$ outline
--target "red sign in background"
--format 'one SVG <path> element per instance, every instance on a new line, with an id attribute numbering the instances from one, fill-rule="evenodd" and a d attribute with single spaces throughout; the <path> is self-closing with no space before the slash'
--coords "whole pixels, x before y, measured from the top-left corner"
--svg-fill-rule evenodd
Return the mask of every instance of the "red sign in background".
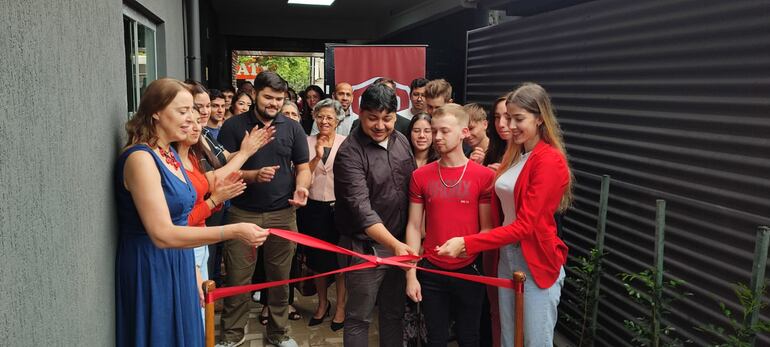
<path id="1" fill-rule="evenodd" d="M 347 46 L 334 48 L 335 83 L 346 82 L 353 86 L 353 112 L 359 114 L 359 102 L 362 92 L 378 78 L 383 77 L 395 80 L 397 84 L 396 88 L 398 100 L 399 111 L 410 107 L 409 86 L 412 80 L 419 77 L 426 77 L 426 47 L 402 46 Z"/>

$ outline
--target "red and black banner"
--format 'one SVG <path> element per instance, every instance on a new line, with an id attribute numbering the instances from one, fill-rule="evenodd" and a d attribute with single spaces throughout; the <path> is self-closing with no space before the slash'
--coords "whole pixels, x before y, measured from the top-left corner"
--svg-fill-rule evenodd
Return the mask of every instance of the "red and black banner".
<path id="1" fill-rule="evenodd" d="M 347 82 L 353 86 L 353 112 L 359 113 L 359 99 L 364 90 L 378 78 L 383 77 L 395 80 L 398 100 L 399 111 L 410 107 L 409 86 L 413 79 L 426 76 L 426 46 L 331 46 L 333 58 L 334 83 Z M 329 48 L 327 48 L 327 65 L 329 57 Z"/>

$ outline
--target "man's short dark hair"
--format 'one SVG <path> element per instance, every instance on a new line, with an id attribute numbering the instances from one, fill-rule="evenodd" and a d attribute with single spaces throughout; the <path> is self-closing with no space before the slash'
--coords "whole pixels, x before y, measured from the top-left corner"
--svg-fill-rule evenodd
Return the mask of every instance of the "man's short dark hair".
<path id="1" fill-rule="evenodd" d="M 393 88 L 396 88 L 397 84 L 395 81 L 395 80 L 385 77 L 380 77 L 376 79 L 372 84 L 385 84 L 392 85 Z"/>
<path id="2" fill-rule="evenodd" d="M 256 77 L 253 84 L 256 93 L 259 94 L 259 92 L 268 87 L 276 91 L 281 92 L 286 92 L 288 89 L 288 84 L 281 76 L 276 73 L 272 71 L 261 71 Z"/>
<path id="3" fill-rule="evenodd" d="M 417 88 L 421 88 L 425 86 L 429 81 L 428 79 L 424 78 L 420 77 L 422 78 L 417 78 L 412 81 L 410 85 L 410 91 L 411 91 Z"/>
<path id="4" fill-rule="evenodd" d="M 297 98 L 297 93 L 293 88 L 289 87 L 287 90 L 287 92 L 289 95 L 289 99 L 294 102 L 296 102 Z"/>
<path id="5" fill-rule="evenodd" d="M 364 92 L 361 97 L 360 108 L 363 111 L 367 111 L 378 112 L 385 111 L 389 113 L 395 112 L 397 108 L 397 100 L 395 92 L 389 86 L 382 84 L 371 84 Z"/>
<path id="6" fill-rule="evenodd" d="M 231 92 L 233 94 L 237 93 L 236 92 L 235 88 L 231 85 L 224 86 L 221 90 L 222 93 L 227 92 Z"/>
<path id="7" fill-rule="evenodd" d="M 220 90 L 216 89 L 210 89 L 209 92 L 210 100 L 212 100 L 212 101 L 218 98 L 223 100 L 225 99 L 224 95 Z"/>

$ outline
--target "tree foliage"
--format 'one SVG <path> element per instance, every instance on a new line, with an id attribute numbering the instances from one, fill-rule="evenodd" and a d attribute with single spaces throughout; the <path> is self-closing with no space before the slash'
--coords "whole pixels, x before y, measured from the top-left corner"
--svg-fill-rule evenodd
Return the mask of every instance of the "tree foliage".
<path id="1" fill-rule="evenodd" d="M 560 315 L 568 326 L 578 332 L 579 337 L 576 346 L 580 347 L 587 346 L 593 346 L 595 337 L 591 334 L 591 326 L 597 323 L 591 321 L 593 317 L 590 310 L 594 307 L 594 298 L 593 293 L 597 290 L 598 278 L 602 275 L 599 265 L 603 257 L 607 254 L 601 254 L 596 248 L 592 248 L 588 257 L 578 257 L 576 266 L 569 267 L 574 277 L 567 277 L 567 282 L 575 291 L 580 301 L 578 302 L 567 299 L 568 303 L 579 308 L 580 312 L 580 317 L 575 317 L 567 313 L 561 314 Z"/>
<path id="2" fill-rule="evenodd" d="M 238 63 L 248 64 L 255 63 L 264 70 L 274 71 L 288 81 L 290 87 L 297 91 L 304 90 L 311 82 L 311 74 L 310 57 L 269 56 L 239 56 Z"/>
<path id="3" fill-rule="evenodd" d="M 762 301 L 762 297 L 766 292 L 766 284 L 763 285 L 759 293 L 755 294 L 749 287 L 742 283 L 737 283 L 733 289 L 738 299 L 742 309 L 742 314 L 739 318 L 730 310 L 724 302 L 720 302 L 719 305 L 723 315 L 728 321 L 727 329 L 718 325 L 710 324 L 696 328 L 699 330 L 710 334 L 720 341 L 712 345 L 718 347 L 752 347 L 754 338 L 760 333 L 766 333 L 770 332 L 770 321 L 766 320 L 760 320 L 752 324 L 749 320 L 749 316 L 756 311 L 760 310 L 766 306 Z"/>
<path id="4" fill-rule="evenodd" d="M 638 273 L 618 273 L 629 296 L 636 302 L 649 310 L 649 317 L 636 317 L 630 320 L 624 320 L 624 327 L 634 335 L 632 341 L 638 346 L 668 347 L 681 346 L 692 341 L 682 341 L 674 336 L 675 328 L 667 324 L 665 318 L 671 311 L 670 307 L 672 303 L 692 294 L 680 291 L 686 282 L 676 279 L 664 281 L 660 288 L 655 282 L 656 269 L 648 269 Z M 660 327 L 660 336 L 652 327 L 657 323 Z M 668 341 L 663 341 L 663 336 L 668 337 Z M 637 283 L 641 284 L 638 288 L 633 285 Z M 664 290 L 670 294 L 664 294 Z"/>

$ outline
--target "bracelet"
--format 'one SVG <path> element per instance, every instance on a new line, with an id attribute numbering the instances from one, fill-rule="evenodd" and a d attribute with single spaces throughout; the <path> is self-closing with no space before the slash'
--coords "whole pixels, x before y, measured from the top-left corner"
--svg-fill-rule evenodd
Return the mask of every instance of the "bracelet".
<path id="1" fill-rule="evenodd" d="M 220 226 L 220 241 L 223 241 L 224 239 L 224 226 Z"/>

